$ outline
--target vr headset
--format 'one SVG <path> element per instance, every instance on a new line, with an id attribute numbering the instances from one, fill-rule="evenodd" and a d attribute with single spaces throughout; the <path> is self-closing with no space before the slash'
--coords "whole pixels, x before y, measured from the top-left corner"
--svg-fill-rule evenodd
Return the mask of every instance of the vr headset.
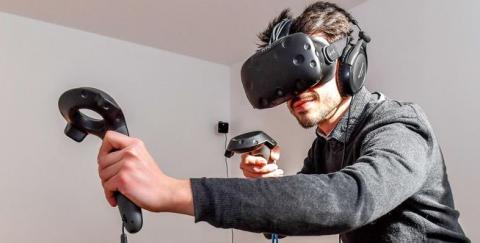
<path id="1" fill-rule="evenodd" d="M 292 19 L 284 19 L 273 28 L 269 45 L 259 50 L 244 63 L 241 69 L 241 78 L 245 92 L 249 101 L 254 108 L 258 109 L 271 108 L 289 100 L 317 84 L 331 80 L 335 74 L 336 61 L 339 60 L 339 78 L 345 95 L 352 95 L 356 93 L 363 87 L 367 66 L 366 45 L 371 39 L 361 31 L 356 42 L 352 43 L 353 39 L 350 35 L 330 44 L 314 39 L 303 33 L 297 33 L 289 34 Z"/>

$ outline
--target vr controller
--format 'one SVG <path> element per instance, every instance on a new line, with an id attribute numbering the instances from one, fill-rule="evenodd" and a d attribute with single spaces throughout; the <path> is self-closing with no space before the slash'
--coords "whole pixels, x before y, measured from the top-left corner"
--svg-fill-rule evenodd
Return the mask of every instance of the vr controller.
<path id="1" fill-rule="evenodd" d="M 264 157 L 268 161 L 270 157 L 270 153 L 273 148 L 277 146 L 277 142 L 272 138 L 268 135 L 262 131 L 254 131 L 239 135 L 231 139 L 229 143 L 225 152 L 225 156 L 228 158 L 232 157 L 236 153 L 248 153 L 252 155 Z M 272 239 L 272 242 L 278 242 L 278 238 L 284 238 L 285 236 L 277 235 L 279 234 L 264 233 L 264 236 L 268 239 Z"/>
<path id="2" fill-rule="evenodd" d="M 64 132 L 67 136 L 77 142 L 82 142 L 88 134 L 96 135 L 102 139 L 107 131 L 110 130 L 118 132 L 128 136 L 129 135 L 124 115 L 119 106 L 112 97 L 100 90 L 87 87 L 70 89 L 62 94 L 58 103 L 61 114 L 67 122 Z M 141 208 L 136 205 L 118 191 L 115 195 L 123 224 L 126 230 L 131 233 L 136 233 L 142 228 L 143 220 Z M 92 118 L 82 113 L 79 109 L 88 109 L 96 112 L 102 116 L 101 120 Z"/>
<path id="3" fill-rule="evenodd" d="M 250 153 L 257 150 L 257 153 L 251 155 L 258 155 L 268 160 L 270 157 L 270 152 L 278 143 L 268 135 L 262 131 L 254 131 L 243 134 L 239 135 L 231 139 L 229 143 L 225 152 L 225 156 L 228 158 L 232 157 L 236 153 Z"/>

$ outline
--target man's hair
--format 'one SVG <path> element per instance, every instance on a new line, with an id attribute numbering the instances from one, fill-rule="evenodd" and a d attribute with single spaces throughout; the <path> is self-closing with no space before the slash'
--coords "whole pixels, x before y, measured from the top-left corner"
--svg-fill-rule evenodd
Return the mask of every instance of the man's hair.
<path id="1" fill-rule="evenodd" d="M 275 18 L 271 21 L 265 30 L 257 35 L 261 42 L 258 46 L 262 48 L 268 45 L 273 28 L 281 21 L 286 18 L 293 20 L 290 30 L 290 34 L 298 32 L 302 32 L 309 35 L 321 34 L 331 43 L 348 35 L 352 32 L 352 21 L 354 21 L 353 17 L 345 10 L 332 3 L 320 1 L 318 1 L 306 7 L 302 14 L 295 18 L 291 14 L 289 9 L 285 9 Z"/>

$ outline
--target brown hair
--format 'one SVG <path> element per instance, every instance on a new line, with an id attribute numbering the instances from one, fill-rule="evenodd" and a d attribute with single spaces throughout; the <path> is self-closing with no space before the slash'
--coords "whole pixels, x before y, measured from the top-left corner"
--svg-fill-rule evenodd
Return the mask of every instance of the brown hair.
<path id="1" fill-rule="evenodd" d="M 286 18 L 293 20 L 290 30 L 290 33 L 302 32 L 309 35 L 322 34 L 330 43 L 349 35 L 352 31 L 352 25 L 354 21 L 353 17 L 345 10 L 332 3 L 320 1 L 318 1 L 306 7 L 302 14 L 293 19 L 289 9 L 285 9 L 275 18 L 271 21 L 266 29 L 257 35 L 261 42 L 258 46 L 262 48 L 268 45 L 272 31 L 276 24 Z"/>

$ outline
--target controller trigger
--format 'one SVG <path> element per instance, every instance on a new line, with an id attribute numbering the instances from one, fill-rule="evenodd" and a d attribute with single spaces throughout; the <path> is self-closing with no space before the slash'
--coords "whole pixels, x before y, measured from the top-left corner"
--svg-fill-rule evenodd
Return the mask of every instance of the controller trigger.
<path id="1" fill-rule="evenodd" d="M 73 126 L 71 125 L 73 124 L 68 123 L 65 128 L 64 133 L 69 137 L 75 141 L 77 142 L 81 142 L 85 139 L 84 138 L 89 134 Z"/>

